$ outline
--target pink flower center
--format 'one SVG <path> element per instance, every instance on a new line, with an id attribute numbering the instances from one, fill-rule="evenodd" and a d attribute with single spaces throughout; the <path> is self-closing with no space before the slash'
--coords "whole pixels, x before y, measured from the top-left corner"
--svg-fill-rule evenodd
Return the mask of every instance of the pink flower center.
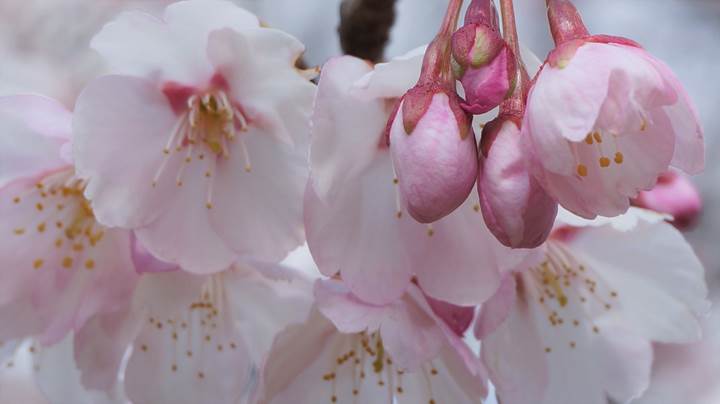
<path id="1" fill-rule="evenodd" d="M 387 391 L 388 397 L 405 393 L 403 385 L 404 370 L 397 368 L 385 348 L 380 336 L 376 331 L 370 334 L 363 332 L 344 339 L 343 344 L 336 344 L 335 350 L 334 361 L 331 366 L 331 371 L 322 376 L 323 381 L 329 383 L 331 388 L 330 403 L 356 401 L 361 394 L 364 387 L 374 386 Z M 438 370 L 430 364 L 418 371 L 423 375 L 426 383 L 429 404 L 435 404 L 431 383 L 431 379 L 439 374 Z M 348 377 L 352 378 L 351 391 L 339 391 L 337 380 Z M 373 383 L 369 382 L 369 378 L 375 381 Z M 347 401 L 341 398 L 348 397 Z"/>
<path id="2" fill-rule="evenodd" d="M 212 180 L 218 158 L 230 158 L 230 142 L 238 141 L 245 164 L 245 171 L 249 173 L 252 169 L 251 159 L 247 148 L 242 138 L 237 135 L 248 130 L 248 122 L 240 108 L 230 101 L 225 91 L 221 89 L 214 89 L 201 94 L 194 94 L 187 98 L 187 109 L 181 113 L 175 126 L 171 132 L 163 150 L 164 158 L 153 179 L 154 188 L 162 176 L 169 161 L 175 155 L 180 154 L 184 161 L 180 166 L 176 175 L 176 183 L 178 187 L 182 187 L 185 168 L 196 159 L 201 161 L 208 160 L 208 165 L 204 176 L 210 180 L 208 187 L 206 205 L 208 209 L 212 209 Z"/>
<path id="3" fill-rule="evenodd" d="M 63 268 L 69 270 L 81 267 L 89 271 L 95 268 L 98 255 L 95 251 L 105 235 L 104 228 L 97 223 L 89 203 L 83 196 L 85 182 L 76 178 L 70 168 L 47 176 L 26 192 L 13 198 L 14 205 L 29 205 L 28 209 L 34 211 L 30 225 L 13 228 L 13 236 L 26 238 L 27 242 L 43 246 L 47 244 L 54 247 L 45 248 L 38 246 L 37 251 L 43 251 L 43 255 L 35 257 L 28 265 L 37 271 L 44 267 Z"/>

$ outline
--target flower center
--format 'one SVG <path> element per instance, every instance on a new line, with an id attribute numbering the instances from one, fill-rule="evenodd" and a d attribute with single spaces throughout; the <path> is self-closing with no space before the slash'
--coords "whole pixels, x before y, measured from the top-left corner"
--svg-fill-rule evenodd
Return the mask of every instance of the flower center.
<path id="1" fill-rule="evenodd" d="M 18 226 L 13 229 L 13 234 L 17 237 L 27 238 L 27 241 L 39 246 L 50 245 L 46 248 L 42 247 L 36 251 L 43 251 L 42 255 L 34 257 L 29 264 L 35 271 L 48 266 L 70 270 L 81 267 L 87 270 L 94 270 L 98 256 L 96 251 L 105 234 L 104 228 L 97 223 L 89 203 L 83 196 L 85 182 L 76 178 L 70 168 L 46 177 L 22 194 L 13 198 L 14 205 L 29 205 L 35 213 L 32 217 L 33 222 L 28 226 Z"/>
<path id="2" fill-rule="evenodd" d="M 571 143 L 571 147 L 577 163 L 576 168 L 577 175 L 581 177 L 588 177 L 588 167 L 596 165 L 602 169 L 606 169 L 610 167 L 612 163 L 619 166 L 623 164 L 625 157 L 618 147 L 617 139 L 617 135 L 611 133 L 607 136 L 603 137 L 601 131 L 596 130 L 587 134 L 583 142 Z M 602 142 L 610 137 L 612 144 L 608 153 L 608 146 Z M 590 163 L 586 160 L 597 160 Z"/>
<path id="3" fill-rule="evenodd" d="M 152 182 L 153 187 L 157 187 L 158 183 L 171 159 L 178 155 L 183 160 L 178 169 L 175 180 L 177 187 L 182 187 L 185 169 L 195 161 L 205 162 L 205 176 L 208 180 L 207 189 L 206 205 L 208 209 L 212 208 L 213 180 L 217 164 L 217 159 L 222 158 L 227 159 L 231 157 L 231 143 L 237 141 L 245 164 L 245 171 L 249 173 L 253 171 L 250 156 L 243 139 L 237 135 L 248 130 L 248 122 L 240 108 L 230 101 L 224 90 L 216 89 L 200 94 L 194 94 L 187 99 L 187 108 L 179 117 L 162 151 L 164 156 Z"/>
<path id="4" fill-rule="evenodd" d="M 544 314 L 551 328 L 562 331 L 562 335 L 571 338 L 574 333 L 581 334 L 586 331 L 596 334 L 600 334 L 600 328 L 594 323 L 594 319 L 613 309 L 612 301 L 619 299 L 619 294 L 613 290 L 590 268 L 580 263 L 560 244 L 553 242 L 549 242 L 546 258 L 541 264 L 520 275 L 524 285 L 528 285 L 525 291 L 529 302 L 537 302 L 540 309 Z M 559 343 L 573 349 L 577 348 L 577 339 L 570 339 Z M 549 346 L 544 349 L 548 353 L 552 352 L 553 347 Z M 558 345 L 556 340 L 551 345 Z"/>
<path id="5" fill-rule="evenodd" d="M 168 359 L 167 369 L 173 374 L 184 379 L 193 379 L 202 381 L 216 375 L 215 361 L 229 358 L 229 356 L 242 355 L 229 311 L 222 279 L 222 275 L 214 275 L 207 281 L 197 299 L 186 305 L 182 303 L 177 312 L 161 313 L 148 312 L 148 326 L 135 344 L 140 354 L 155 354 L 154 358 L 163 358 Z M 158 351 L 165 351 L 159 355 Z"/>
<path id="6" fill-rule="evenodd" d="M 391 403 L 394 396 L 404 394 L 403 377 L 407 375 L 404 370 L 397 368 L 384 346 L 380 336 L 376 331 L 370 334 L 363 332 L 343 339 L 334 348 L 335 353 L 331 367 L 331 371 L 322 376 L 323 381 L 331 385 L 330 403 L 345 402 L 356 402 L 362 394 L 365 387 L 369 388 L 373 385 L 386 391 Z M 431 366 L 424 367 L 420 371 L 423 375 L 429 398 L 428 404 L 435 404 L 431 384 L 431 378 L 438 375 L 438 370 Z M 352 382 L 350 391 L 339 391 L 337 380 L 346 380 L 350 378 Z M 350 400 L 340 400 L 340 397 L 350 397 Z M 369 382 L 368 379 L 374 379 L 374 383 Z"/>

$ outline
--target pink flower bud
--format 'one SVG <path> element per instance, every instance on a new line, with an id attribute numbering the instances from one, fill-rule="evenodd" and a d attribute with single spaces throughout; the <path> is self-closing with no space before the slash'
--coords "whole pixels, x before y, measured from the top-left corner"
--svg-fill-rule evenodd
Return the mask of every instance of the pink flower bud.
<path id="1" fill-rule="evenodd" d="M 641 192 L 632 202 L 636 206 L 672 215 L 674 219 L 672 223 L 680 229 L 687 229 L 696 223 L 697 219 L 702 211 L 703 203 L 700 195 L 694 184 L 686 177 L 673 171 L 668 171 L 660 176 L 657 184 L 652 190 Z"/>
<path id="2" fill-rule="evenodd" d="M 489 229 L 502 244 L 515 248 L 534 248 L 543 243 L 550 233 L 557 213 L 557 204 L 544 190 L 530 172 L 526 163 L 527 159 L 521 146 L 522 140 L 518 124 L 511 118 L 502 115 L 486 125 L 483 131 L 479 162 L 478 189 L 483 217 Z"/>
<path id="3" fill-rule="evenodd" d="M 435 222 L 450 213 L 464 202 L 471 190 L 477 176 L 477 150 L 474 135 L 468 117 L 459 105 L 459 97 L 453 92 L 434 85 L 420 85 L 410 90 L 403 98 L 396 114 L 391 118 L 389 130 L 390 147 L 402 198 L 409 214 L 421 223 Z"/>
<path id="4" fill-rule="evenodd" d="M 515 84 L 516 60 L 512 51 L 504 40 L 498 28 L 497 17 L 492 1 L 482 0 L 473 2 L 468 9 L 464 26 L 454 33 L 452 39 L 453 68 L 455 77 L 461 81 L 465 92 L 466 102 L 461 105 L 467 111 L 474 114 L 480 114 L 492 110 L 511 94 Z"/>

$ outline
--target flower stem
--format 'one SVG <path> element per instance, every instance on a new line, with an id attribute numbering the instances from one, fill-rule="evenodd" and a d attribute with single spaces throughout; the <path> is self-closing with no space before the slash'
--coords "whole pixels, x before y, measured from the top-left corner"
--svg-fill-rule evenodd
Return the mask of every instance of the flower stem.
<path id="1" fill-rule="evenodd" d="M 463 2 L 463 0 L 450 0 L 447 11 L 438 34 L 428 47 L 423 61 L 423 65 L 419 83 L 428 83 L 436 81 L 440 79 L 449 84 L 454 83 L 450 64 L 451 56 L 451 38 L 453 33 L 456 29 Z"/>
<path id="2" fill-rule="evenodd" d="M 506 114 L 515 115 L 521 118 L 524 113 L 525 107 L 525 99 L 529 89 L 530 79 L 523 63 L 521 56 L 515 16 L 513 0 L 500 0 L 502 19 L 503 33 L 505 41 L 511 49 L 516 59 L 516 63 L 517 69 L 514 90 L 510 97 L 503 102 L 500 106 L 501 113 Z"/>

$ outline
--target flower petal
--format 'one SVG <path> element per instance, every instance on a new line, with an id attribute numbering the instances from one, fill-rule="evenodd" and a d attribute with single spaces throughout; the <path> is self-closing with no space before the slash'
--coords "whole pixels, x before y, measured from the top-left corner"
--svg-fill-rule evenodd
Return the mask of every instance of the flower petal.
<path id="1" fill-rule="evenodd" d="M 167 81 L 172 80 L 187 84 L 202 84 L 212 76 L 213 72 L 205 54 L 208 37 L 211 31 L 227 27 L 238 30 L 259 26 L 257 18 L 251 14 L 227 1 L 211 0 L 189 0 L 175 3 L 167 7 L 162 20 L 145 13 L 135 11 L 125 12 L 108 24 L 92 40 L 91 47 L 98 51 L 106 60 L 111 70 L 117 73 L 146 77 L 154 76 L 158 79 Z"/>
<path id="2" fill-rule="evenodd" d="M 164 212 L 176 189 L 174 175 L 164 175 L 153 189 L 154 177 L 162 162 L 163 151 L 177 119 L 173 113 L 166 97 L 150 82 L 134 78 L 121 76 L 105 76 L 91 82 L 80 95 L 77 102 L 73 125 L 75 133 L 74 150 L 77 174 L 89 181 L 84 195 L 92 202 L 94 211 L 99 221 L 111 227 L 133 228 L 148 224 Z M 175 174 L 181 162 L 172 158 L 165 170 Z M 134 164 L 127 164 L 130 157 Z"/>
<path id="3" fill-rule="evenodd" d="M 389 115 L 382 99 L 362 101 L 351 94 L 354 82 L 372 69 L 365 61 L 349 56 L 345 56 L 329 60 L 323 67 L 312 119 L 313 128 L 310 160 L 313 184 L 317 195 L 322 199 L 333 198 L 345 181 L 349 181 L 362 174 L 377 152 Z"/>

